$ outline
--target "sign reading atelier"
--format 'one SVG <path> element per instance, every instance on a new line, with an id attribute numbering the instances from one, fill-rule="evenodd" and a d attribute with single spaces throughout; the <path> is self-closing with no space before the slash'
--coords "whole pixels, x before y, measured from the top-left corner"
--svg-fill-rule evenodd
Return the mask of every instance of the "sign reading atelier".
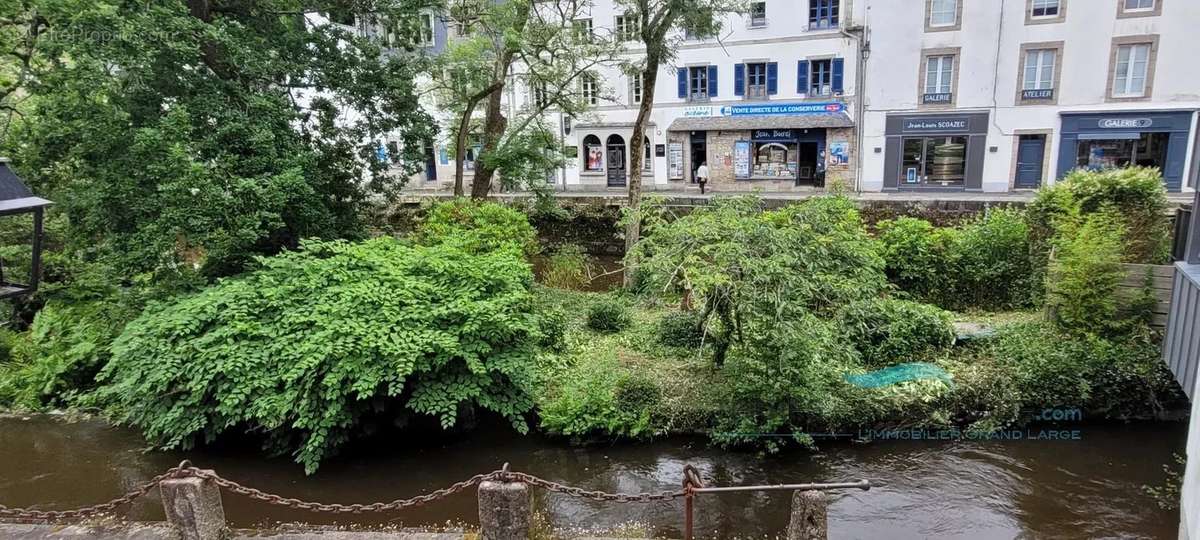
<path id="1" fill-rule="evenodd" d="M 952 131 L 964 131 L 968 129 L 968 120 L 964 118 L 940 117 L 934 117 L 930 118 L 909 118 L 905 120 L 902 129 L 906 132 L 929 132 Z"/>
<path id="2" fill-rule="evenodd" d="M 1049 100 L 1053 99 L 1054 95 L 1053 89 L 1046 89 L 1034 90 L 1031 89 L 1027 90 L 1022 90 L 1022 99 L 1027 100 Z"/>
<path id="3" fill-rule="evenodd" d="M 1098 127 L 1104 129 L 1120 129 L 1143 128 L 1148 128 L 1153 126 L 1153 120 L 1150 118 L 1105 118 L 1098 121 Z"/>

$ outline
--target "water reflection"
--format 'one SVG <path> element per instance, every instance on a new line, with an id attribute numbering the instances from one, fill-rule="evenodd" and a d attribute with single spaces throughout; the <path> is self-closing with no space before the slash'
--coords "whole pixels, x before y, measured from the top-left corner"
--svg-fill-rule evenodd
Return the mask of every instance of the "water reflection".
<path id="1" fill-rule="evenodd" d="M 1169 423 L 1129 426 L 1084 426 L 1080 441 L 893 441 L 859 445 L 828 445 L 819 453 L 793 452 L 771 456 L 721 451 L 708 447 L 703 440 L 675 439 L 640 445 L 576 448 L 534 437 L 520 437 L 501 429 L 487 429 L 459 438 L 375 441 L 324 464 L 318 474 L 308 477 L 288 459 L 269 459 L 246 447 L 179 453 L 145 452 L 137 434 L 93 421 L 66 423 L 40 416 L 27 419 L 0 419 L 0 505 L 68 508 L 109 500 L 185 458 L 240 482 L 283 495 L 318 501 L 347 503 L 383 501 L 421 494 L 509 462 L 513 468 L 583 488 L 627 492 L 671 490 L 679 486 L 684 464 L 695 464 L 709 483 L 727 485 L 870 479 L 877 486 L 868 492 L 850 491 L 834 493 L 830 510 L 831 538 L 1012 538 L 1173 537 L 1177 530 L 1177 513 L 1160 510 L 1140 487 L 1162 483 L 1161 465 L 1183 448 L 1186 425 Z M 790 503 L 788 494 L 772 492 L 706 495 L 697 500 L 697 531 L 706 538 L 769 537 L 784 532 Z M 333 518 L 269 506 L 226 494 L 226 516 L 240 527 L 284 522 L 432 525 L 476 522 L 477 509 L 472 491 L 430 506 L 392 515 Z M 619 505 L 538 493 L 535 501 L 558 527 L 614 528 L 632 522 L 647 523 L 656 535 L 681 536 L 682 502 Z M 131 513 L 135 519 L 163 519 L 155 499 L 137 504 Z"/>

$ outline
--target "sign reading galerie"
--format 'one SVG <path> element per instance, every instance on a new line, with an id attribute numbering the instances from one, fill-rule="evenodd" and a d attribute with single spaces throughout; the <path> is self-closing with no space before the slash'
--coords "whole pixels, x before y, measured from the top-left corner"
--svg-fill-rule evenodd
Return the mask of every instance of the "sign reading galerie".
<path id="1" fill-rule="evenodd" d="M 1098 121 L 1098 127 L 1104 129 L 1132 129 L 1136 128 L 1140 129 L 1153 127 L 1153 119 L 1149 118 L 1105 118 Z"/>

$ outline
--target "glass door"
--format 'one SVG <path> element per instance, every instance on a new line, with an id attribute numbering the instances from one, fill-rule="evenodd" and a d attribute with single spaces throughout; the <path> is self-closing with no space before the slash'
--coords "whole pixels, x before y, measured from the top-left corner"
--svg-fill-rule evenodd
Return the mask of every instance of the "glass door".
<path id="1" fill-rule="evenodd" d="M 963 185 L 965 176 L 967 136 L 950 136 L 948 137 L 916 137 L 903 139 L 901 165 L 899 173 L 899 186 L 919 186 L 957 187 Z"/>

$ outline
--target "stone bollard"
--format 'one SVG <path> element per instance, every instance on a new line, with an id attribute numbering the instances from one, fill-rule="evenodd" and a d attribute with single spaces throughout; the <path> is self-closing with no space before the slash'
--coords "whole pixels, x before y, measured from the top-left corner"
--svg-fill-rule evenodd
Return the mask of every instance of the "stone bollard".
<path id="1" fill-rule="evenodd" d="M 796 491 L 793 495 L 790 521 L 787 531 L 787 540 L 826 540 L 828 536 L 827 501 L 822 491 L 814 491 Z"/>
<path id="2" fill-rule="evenodd" d="M 179 540 L 223 540 L 229 537 L 229 531 L 226 525 L 219 489 L 211 480 L 194 477 L 164 479 L 160 484 L 160 492 L 168 524 L 176 533 Z"/>
<path id="3" fill-rule="evenodd" d="M 531 504 L 529 491 L 525 483 L 513 482 L 500 482 L 484 481 L 478 487 L 478 504 L 482 540 L 525 540 L 529 538 L 531 517 Z"/>

